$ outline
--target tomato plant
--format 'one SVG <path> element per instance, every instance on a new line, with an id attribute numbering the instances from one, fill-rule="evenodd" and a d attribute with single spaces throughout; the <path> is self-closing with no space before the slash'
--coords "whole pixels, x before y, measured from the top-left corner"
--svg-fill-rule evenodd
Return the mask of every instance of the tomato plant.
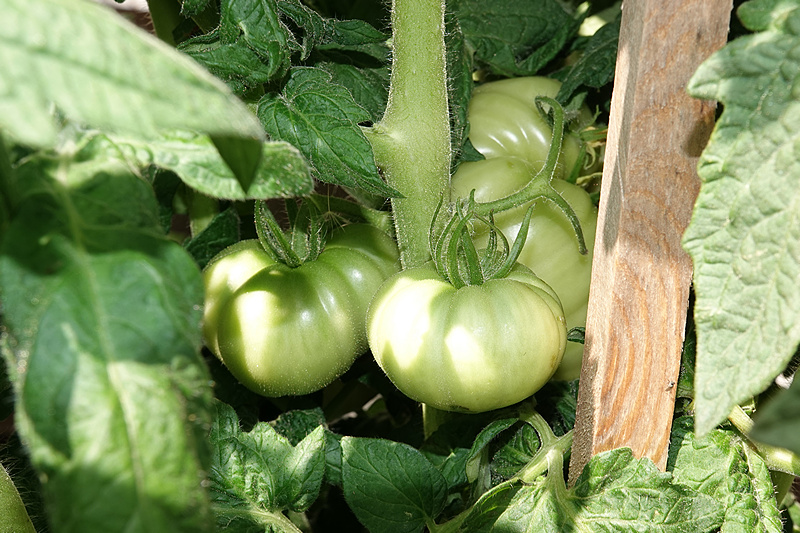
<path id="1" fill-rule="evenodd" d="M 206 299 L 204 315 L 204 335 L 206 343 L 239 381 L 254 391 L 267 396 L 300 395 L 319 390 L 347 370 L 355 359 L 366 351 L 365 319 L 368 304 L 382 282 L 398 268 L 398 256 L 394 240 L 379 230 L 366 224 L 351 224 L 337 231 L 328 241 L 318 257 L 293 268 L 271 259 L 258 240 L 245 240 L 233 245 L 211 261 L 204 273 Z"/>
<path id="2" fill-rule="evenodd" d="M 752 0 L 741 3 L 729 46 L 698 72 L 691 94 L 723 102 L 719 127 L 701 160 L 703 184 L 686 245 L 695 264 L 696 310 L 686 330 L 681 378 L 662 392 L 677 393 L 667 472 L 623 449 L 597 454 L 569 488 L 563 474 L 573 441 L 578 382 L 550 380 L 569 326 L 583 322 L 587 276 L 595 213 L 581 174 L 598 175 L 602 159 L 583 157 L 581 127 L 607 121 L 620 25 L 620 3 L 606 0 L 392 0 L 148 0 L 155 36 L 88 0 L 0 0 L 0 367 L 0 492 L 12 507 L 0 511 L 0 528 L 45 533 L 272 531 L 428 531 L 435 533 L 506 531 L 788 531 L 800 521 L 800 508 L 789 488 L 800 470 L 796 386 L 780 391 L 796 369 L 798 306 L 796 107 L 797 0 Z M 286 200 L 289 229 L 262 209 Z M 325 247 L 311 210 L 336 229 Z M 572 378 L 576 373 L 568 347 L 556 376 Z M 372 352 L 369 356 L 365 322 L 369 307 Z M 712 427 L 697 435 L 695 420 Z"/>

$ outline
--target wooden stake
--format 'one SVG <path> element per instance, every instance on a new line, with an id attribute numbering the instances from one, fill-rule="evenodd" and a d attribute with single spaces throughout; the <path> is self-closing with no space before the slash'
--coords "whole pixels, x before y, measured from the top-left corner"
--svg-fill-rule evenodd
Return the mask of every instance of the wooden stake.
<path id="1" fill-rule="evenodd" d="M 630 447 L 636 457 L 650 457 L 662 471 L 666 463 L 692 272 L 690 259 L 681 246 L 681 238 L 690 218 L 699 187 L 696 171 L 697 160 L 713 128 L 715 104 L 690 98 L 684 89 L 698 65 L 726 42 L 732 0 L 625 0 L 624 5 L 599 212 L 585 348 L 579 392 L 577 416 L 569 476 L 573 483 L 592 455 L 615 448 Z"/>

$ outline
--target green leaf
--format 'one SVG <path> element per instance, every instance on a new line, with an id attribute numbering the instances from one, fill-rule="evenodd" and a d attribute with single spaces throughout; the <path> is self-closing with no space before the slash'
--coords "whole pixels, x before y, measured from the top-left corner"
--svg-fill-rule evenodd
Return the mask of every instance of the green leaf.
<path id="1" fill-rule="evenodd" d="M 310 67 L 297 67 L 292 70 L 290 79 L 281 95 L 267 94 L 258 103 L 258 114 L 268 134 L 273 138 L 289 142 L 298 148 L 310 161 L 316 178 L 324 182 L 363 189 L 369 192 L 385 196 L 397 196 L 397 192 L 384 183 L 378 172 L 370 144 L 357 123 L 371 119 L 369 114 L 353 100 L 352 95 L 342 86 L 332 83 L 331 75 L 322 69 Z"/>
<path id="2" fill-rule="evenodd" d="M 205 9 L 211 4 L 211 0 L 181 0 L 181 12 L 183 15 L 190 16 L 197 15 Z"/>
<path id="3" fill-rule="evenodd" d="M 692 432 L 692 422 L 690 417 L 682 417 L 674 421 L 668 468 L 673 474 L 674 482 L 709 496 L 722 503 L 724 514 L 722 531 L 748 533 L 777 533 L 781 531 L 780 519 L 771 478 L 763 460 L 737 435 L 731 431 L 716 429 L 699 439 Z"/>
<path id="4" fill-rule="evenodd" d="M 494 525 L 493 531 L 516 532 L 558 533 L 565 531 L 617 532 L 646 531 L 650 532 L 699 533 L 713 531 L 719 527 L 723 510 L 721 505 L 712 498 L 672 483 L 670 474 L 660 473 L 649 459 L 634 459 L 629 449 L 618 449 L 593 456 L 572 489 L 564 490 L 560 472 L 551 473 L 530 485 L 521 487 Z"/>
<path id="5" fill-rule="evenodd" d="M 38 146 L 53 146 L 57 132 L 50 111 L 53 102 L 67 117 L 105 129 L 151 137 L 167 127 L 199 131 L 214 135 L 263 139 L 263 132 L 252 114 L 224 85 L 182 54 L 137 28 L 106 8 L 85 0 L 0 0 L 0 17 L 4 21 L 0 30 L 0 127 L 21 142 Z"/>
<path id="6" fill-rule="evenodd" d="M 108 137 L 116 149 L 122 152 L 131 163 L 138 166 L 154 165 L 175 172 L 185 184 L 204 194 L 217 198 L 237 200 L 300 196 L 311 192 L 313 184 L 306 161 L 294 147 L 284 142 L 262 142 L 262 152 L 259 165 L 254 180 L 246 192 L 235 177 L 227 164 L 222 160 L 209 137 L 185 132 L 174 131 L 148 141 L 143 141 L 115 135 Z"/>
<path id="7" fill-rule="evenodd" d="M 20 200 L 0 250 L 0 296 L 9 337 L 17 403 L 14 420 L 40 476 L 53 532 L 120 531 L 150 533 L 210 531 L 212 522 L 208 494 L 201 484 L 210 460 L 205 437 L 210 417 L 211 388 L 207 369 L 199 354 L 202 284 L 199 269 L 181 246 L 163 236 L 153 189 L 118 159 L 95 160 L 80 152 L 32 156 L 14 171 Z"/>
<path id="8" fill-rule="evenodd" d="M 257 139 L 243 139 L 234 137 L 212 136 L 211 139 L 219 154 L 233 173 L 243 190 L 247 193 L 256 178 L 263 150 L 263 142 Z"/>
<path id="9" fill-rule="evenodd" d="M 325 415 L 322 409 L 318 407 L 317 408 L 305 410 L 293 410 L 282 413 L 272 424 L 277 433 L 283 436 L 294 446 L 296 445 L 320 426 L 325 424 Z"/>
<path id="10" fill-rule="evenodd" d="M 299 48 L 301 52 L 301 59 L 305 60 L 314 48 L 343 50 L 358 49 L 364 45 L 386 42 L 388 36 L 363 20 L 339 20 L 332 18 L 326 18 L 297 0 L 284 0 L 277 5 L 281 13 L 291 19 L 297 26 L 303 30 L 302 42 Z"/>
<path id="11" fill-rule="evenodd" d="M 21 498 L 12 480 L 2 465 L 0 463 L 0 509 L 2 512 L 2 522 L 0 525 L 0 530 L 4 533 L 36 533 L 36 532 Z"/>
<path id="12" fill-rule="evenodd" d="M 503 483 L 484 494 L 470 509 L 467 515 L 459 525 L 457 531 L 460 533 L 491 533 L 496 531 L 493 527 L 496 521 L 508 507 L 510 503 L 522 486 L 521 484 Z"/>
<path id="13" fill-rule="evenodd" d="M 800 275 L 800 190 L 797 185 L 800 162 L 796 155 L 800 131 L 800 103 L 796 80 L 800 72 L 800 56 L 795 52 L 800 42 L 800 2 L 794 1 L 794 10 L 785 10 L 788 2 L 776 2 L 783 10 L 784 27 L 735 39 L 701 65 L 689 83 L 689 91 L 695 97 L 722 101 L 724 109 L 697 168 L 702 182 L 691 223 L 684 236 L 684 246 L 693 259 L 696 300 L 697 359 L 695 381 L 695 422 L 698 433 L 705 434 L 726 418 L 732 408 L 764 390 L 785 367 L 800 340 L 800 295 L 796 281 Z"/>
<path id="14" fill-rule="evenodd" d="M 232 44 L 240 41 L 254 51 L 261 59 L 267 67 L 267 78 L 279 78 L 286 73 L 290 65 L 290 45 L 294 40 L 290 31 L 280 20 L 277 4 L 277 0 L 222 0 L 220 4 L 221 19 L 219 29 L 220 41 L 225 44 Z"/>
<path id="15" fill-rule="evenodd" d="M 416 449 L 401 443 L 381 439 L 346 437 L 342 439 L 343 462 L 342 473 L 345 498 L 358 519 L 372 532 L 407 533 L 422 531 L 443 509 L 446 497 L 446 482 L 437 469 Z"/>
<path id="16" fill-rule="evenodd" d="M 331 75 L 331 81 L 346 88 L 358 104 L 365 109 L 369 115 L 368 121 L 379 122 L 385 109 L 388 96 L 389 71 L 385 66 L 369 68 L 363 68 L 348 64 L 329 62 L 317 63 L 317 67 L 323 69 Z"/>
<path id="17" fill-rule="evenodd" d="M 788 449 L 800 456 L 800 380 L 796 376 L 789 389 L 781 392 L 756 413 L 755 424 L 750 436 L 757 441 Z"/>
<path id="18" fill-rule="evenodd" d="M 188 39 L 180 44 L 178 49 L 192 58 L 207 69 L 215 76 L 224 81 L 233 92 L 243 96 L 249 89 L 268 82 L 276 75 L 274 67 L 266 63 L 257 52 L 250 47 L 242 40 L 237 40 L 231 43 L 221 41 L 218 29 L 206 34 Z"/>
<path id="19" fill-rule="evenodd" d="M 754 32 L 762 31 L 772 29 L 780 30 L 789 21 L 792 16 L 792 12 L 798 8 L 798 3 L 794 0 L 752 0 L 739 6 L 737 14 L 745 27 Z"/>
<path id="20" fill-rule="evenodd" d="M 612 21 L 604 25 L 589 38 L 584 50 L 562 80 L 562 85 L 555 99 L 566 108 L 580 87 L 600 88 L 612 81 L 615 71 L 621 18 L 620 14 Z"/>
<path id="21" fill-rule="evenodd" d="M 446 41 L 448 84 L 448 105 L 450 109 L 451 131 L 451 145 L 453 152 L 452 164 L 456 166 L 459 162 L 480 160 L 484 157 L 474 148 L 469 140 L 468 106 L 474 83 L 472 78 L 473 73 L 472 48 L 467 45 L 457 18 L 448 12 L 445 19 L 446 29 Z"/>
<path id="22" fill-rule="evenodd" d="M 498 450 L 492 458 L 492 472 L 501 479 L 506 480 L 516 476 L 519 471 L 533 459 L 540 448 L 540 441 L 536 431 L 530 424 L 522 424 L 505 445 Z"/>
<path id="23" fill-rule="evenodd" d="M 219 525 L 237 530 L 257 526 L 262 529 L 272 527 L 280 531 L 295 531 L 282 510 L 304 511 L 317 499 L 325 471 L 325 436 L 323 427 L 319 426 L 294 446 L 268 423 L 259 422 L 248 432 L 241 432 L 238 418 L 232 407 L 217 401 L 217 413 L 211 432 L 211 440 L 214 451 L 210 474 L 212 500 Z"/>
<path id="24" fill-rule="evenodd" d="M 227 247 L 239 241 L 239 218 L 234 208 L 230 207 L 214 216 L 208 226 L 190 240 L 183 245 L 193 257 L 201 269 L 205 267 L 211 259 Z"/>
<path id="25" fill-rule="evenodd" d="M 438 468 L 447 482 L 449 492 L 480 480 L 479 486 L 482 490 L 491 485 L 491 474 L 489 464 L 489 446 L 499 435 L 517 422 L 517 418 L 507 418 L 491 421 L 476 434 L 472 426 L 480 421 L 471 415 L 467 417 L 456 417 L 443 423 L 432 436 L 426 440 L 425 445 L 421 450 L 428 460 Z"/>
<path id="26" fill-rule="evenodd" d="M 450 3 L 461 26 L 465 39 L 474 51 L 476 63 L 493 73 L 509 77 L 534 75 L 559 53 L 571 37 L 575 35 L 581 23 L 581 19 L 571 16 L 558 0 L 542 0 L 535 2 L 528 0 L 494 0 L 490 2 L 479 0 L 458 0 Z"/>

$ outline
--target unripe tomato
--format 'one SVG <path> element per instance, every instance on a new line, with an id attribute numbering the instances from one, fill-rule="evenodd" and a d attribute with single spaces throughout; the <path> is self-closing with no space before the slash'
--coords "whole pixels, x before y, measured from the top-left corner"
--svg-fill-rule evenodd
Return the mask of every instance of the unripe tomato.
<path id="1" fill-rule="evenodd" d="M 480 412 L 508 406 L 529 397 L 548 381 L 560 363 L 566 342 L 565 319 L 558 299 L 552 290 L 526 267 L 517 264 L 507 278 L 489 280 L 481 285 L 468 285 L 458 289 L 440 277 L 433 265 L 429 263 L 420 267 L 407 269 L 393 276 L 382 285 L 369 308 L 368 321 L 369 345 L 377 362 L 400 391 L 411 398 L 442 410 L 465 412 Z"/>
<path id="2" fill-rule="evenodd" d="M 395 243 L 389 236 L 369 225 L 353 224 L 341 229 L 331 238 L 318 258 L 294 268 L 273 261 L 255 240 L 238 243 L 215 258 L 205 270 L 206 304 L 204 312 L 204 334 L 207 345 L 243 385 L 260 394 L 270 397 L 305 394 L 321 389 L 347 370 L 356 358 L 366 351 L 365 317 L 370 300 L 382 282 L 399 269 L 399 257 Z"/>
<path id="3" fill-rule="evenodd" d="M 597 209 L 587 192 L 580 187 L 562 180 L 553 180 L 552 185 L 572 207 L 580 221 L 588 253 L 584 256 L 579 253 L 574 230 L 562 212 L 550 202 L 540 201 L 534 209 L 525 244 L 517 261 L 528 267 L 554 290 L 562 303 L 568 328 L 584 327 L 586 322 L 593 253 L 597 224 Z M 528 164 L 516 158 L 505 157 L 472 163 L 464 163 L 452 180 L 453 196 L 468 197 L 471 190 L 475 190 L 475 199 L 481 203 L 507 196 L 524 186 L 530 179 L 532 170 Z M 570 380 L 579 378 L 583 349 L 583 344 L 569 342 L 560 367 L 553 377 L 560 380 Z M 529 204 L 495 215 L 495 224 L 511 243 L 517 236 L 523 216 Z M 476 225 L 474 239 L 477 246 L 485 246 L 489 229 L 483 225 Z"/>
<path id="4" fill-rule="evenodd" d="M 474 189 L 477 202 L 487 202 L 505 197 L 524 187 L 544 165 L 550 145 L 552 130 L 539 113 L 534 103 L 536 96 L 556 96 L 561 84 L 556 80 L 538 77 L 525 77 L 485 83 L 474 90 L 469 109 L 470 139 L 486 160 L 462 163 L 451 179 L 452 197 L 467 198 Z M 585 326 L 587 312 L 592 259 L 597 222 L 597 210 L 587 192 L 582 187 L 554 178 L 551 183 L 576 212 L 581 224 L 588 253 L 582 256 L 578 251 L 577 242 L 573 229 L 562 212 L 550 203 L 542 201 L 535 207 L 524 248 L 518 260 L 553 288 L 561 301 L 569 328 Z M 553 379 L 570 380 L 579 377 L 584 345 L 569 342 L 561 364 Z M 495 223 L 511 243 L 516 238 L 522 219 L 530 204 L 495 214 Z M 562 178 L 575 166 L 581 150 L 578 138 L 565 134 L 555 178 Z M 478 246 L 485 245 L 488 229 L 484 226 L 476 226 L 475 241 Z M 591 113 L 584 107 L 578 119 L 579 127 L 592 123 Z"/>
<path id="5" fill-rule="evenodd" d="M 547 158 L 553 131 L 536 108 L 535 101 L 536 96 L 556 97 L 561 85 L 559 81 L 544 77 L 522 77 L 494 81 L 480 85 L 473 90 L 468 109 L 469 138 L 474 147 L 487 159 L 507 156 L 516 157 L 537 165 L 537 171 Z M 579 157 L 582 149 L 580 141 L 571 133 L 564 136 L 557 177 L 564 177 L 571 172 Z M 585 106 L 580 112 L 575 128 L 579 129 L 592 123 L 592 115 Z"/>

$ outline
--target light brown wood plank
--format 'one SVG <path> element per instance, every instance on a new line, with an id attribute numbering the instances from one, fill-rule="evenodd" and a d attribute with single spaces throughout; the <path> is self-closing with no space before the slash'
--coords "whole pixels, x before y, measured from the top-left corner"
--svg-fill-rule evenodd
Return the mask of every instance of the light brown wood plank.
<path id="1" fill-rule="evenodd" d="M 625 0 L 624 5 L 602 187 L 586 337 L 569 480 L 574 481 L 593 454 L 620 447 L 630 447 L 636 457 L 650 457 L 661 470 L 665 469 L 692 273 L 690 259 L 681 246 L 681 237 L 689 221 L 699 187 L 696 171 L 697 160 L 712 130 L 715 105 L 688 97 L 684 88 L 699 64 L 726 42 L 732 0 Z"/>

